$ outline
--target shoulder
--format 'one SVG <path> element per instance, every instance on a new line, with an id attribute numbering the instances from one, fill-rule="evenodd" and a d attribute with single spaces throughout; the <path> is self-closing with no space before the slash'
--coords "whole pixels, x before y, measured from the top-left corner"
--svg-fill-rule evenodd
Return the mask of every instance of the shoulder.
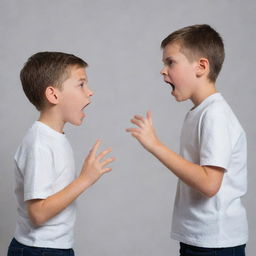
<path id="1" fill-rule="evenodd" d="M 33 125 L 29 130 L 24 138 L 23 143 L 26 147 L 31 148 L 38 148 L 36 147 L 43 148 L 48 148 L 48 145 L 50 141 L 51 143 L 51 138 L 44 133 L 42 129 L 40 129 L 40 127 L 36 125 Z"/>
<path id="2" fill-rule="evenodd" d="M 229 105 L 221 95 L 220 96 L 220 97 L 206 105 L 202 112 L 200 117 L 202 124 L 207 123 L 211 125 L 217 123 L 222 126 L 226 125 L 231 126 L 236 125 L 234 126 L 240 127 L 240 125 L 233 111 Z"/>
<path id="3" fill-rule="evenodd" d="M 220 97 L 215 100 L 209 103 L 205 108 L 203 112 L 203 115 L 206 116 L 213 116 L 217 115 L 222 116 L 229 116 L 232 111 L 230 107 L 223 97 Z"/>
<path id="4" fill-rule="evenodd" d="M 231 137 L 235 142 L 241 135 L 245 136 L 245 132 L 239 121 L 233 111 L 229 105 L 225 100 L 223 97 L 221 97 L 215 101 L 212 102 L 208 105 L 207 105 L 202 113 L 200 120 L 200 127 L 203 129 L 210 130 L 214 132 L 214 134 L 218 133 L 219 134 L 226 132 L 226 136 Z"/>
<path id="5" fill-rule="evenodd" d="M 234 112 L 230 106 L 224 98 L 220 95 L 219 96 L 219 97 L 206 106 L 202 114 L 203 119 L 212 119 L 217 121 L 219 120 L 224 123 L 231 125 L 233 128 L 238 127 L 236 128 L 242 129 L 242 128 L 238 119 Z"/>
<path id="6" fill-rule="evenodd" d="M 52 141 L 42 132 L 35 122 L 32 127 L 28 130 L 21 143 L 16 152 L 15 156 L 15 160 L 19 161 L 17 160 L 24 158 L 35 157 L 38 151 L 39 152 L 47 152 L 51 151 L 51 148 L 48 143 Z"/>

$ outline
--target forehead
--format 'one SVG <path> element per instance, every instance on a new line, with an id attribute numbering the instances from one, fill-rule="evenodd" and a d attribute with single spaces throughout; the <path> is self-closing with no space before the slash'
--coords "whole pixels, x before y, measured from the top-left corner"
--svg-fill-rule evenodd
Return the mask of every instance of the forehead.
<path id="1" fill-rule="evenodd" d="M 83 80 L 87 80 L 87 76 L 86 71 L 84 67 L 74 66 L 70 66 L 67 71 L 68 73 L 68 79 Z"/>
<path id="2" fill-rule="evenodd" d="M 171 44 L 169 44 L 164 47 L 163 52 L 163 62 L 166 58 L 171 57 L 175 57 L 182 54 L 180 50 L 181 48 L 179 44 L 175 43 Z"/>

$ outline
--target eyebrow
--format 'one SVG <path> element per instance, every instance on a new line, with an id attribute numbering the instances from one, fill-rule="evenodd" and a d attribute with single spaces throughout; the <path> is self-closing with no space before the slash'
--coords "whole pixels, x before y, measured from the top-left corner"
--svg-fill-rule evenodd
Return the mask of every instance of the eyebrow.
<path id="1" fill-rule="evenodd" d="M 164 59 L 162 59 L 162 62 L 165 63 L 171 60 L 171 61 L 175 61 L 174 60 L 171 56 L 169 56 Z"/>
<path id="2" fill-rule="evenodd" d="M 86 82 L 87 82 L 87 79 L 85 78 L 81 78 L 77 81 Z"/>

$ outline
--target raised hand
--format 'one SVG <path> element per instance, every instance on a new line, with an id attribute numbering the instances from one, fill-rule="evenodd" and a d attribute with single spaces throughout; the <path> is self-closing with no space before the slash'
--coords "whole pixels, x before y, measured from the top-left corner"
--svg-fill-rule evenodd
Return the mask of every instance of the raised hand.
<path id="1" fill-rule="evenodd" d="M 157 138 L 155 130 L 153 126 L 152 115 L 150 111 L 146 112 L 146 117 L 141 116 L 139 115 L 135 115 L 131 120 L 131 122 L 137 126 L 136 128 L 129 128 L 125 130 L 128 132 L 140 142 L 144 148 L 151 152 L 156 145 L 160 143 L 159 139 Z"/>
<path id="2" fill-rule="evenodd" d="M 80 178 L 84 178 L 86 180 L 90 183 L 90 185 L 94 184 L 102 175 L 112 170 L 113 169 L 105 166 L 107 165 L 115 160 L 115 158 L 113 157 L 104 160 L 102 159 L 113 150 L 110 148 L 107 149 L 96 155 L 96 153 L 102 141 L 98 140 L 96 142 L 90 151 L 84 162 L 80 175 Z"/>

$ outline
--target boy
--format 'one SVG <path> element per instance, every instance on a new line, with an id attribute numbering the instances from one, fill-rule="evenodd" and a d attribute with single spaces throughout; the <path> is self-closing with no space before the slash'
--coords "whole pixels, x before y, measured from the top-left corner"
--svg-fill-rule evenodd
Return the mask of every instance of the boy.
<path id="1" fill-rule="evenodd" d="M 29 100 L 40 112 L 39 120 L 34 123 L 27 133 L 15 155 L 16 171 L 15 169 L 16 187 L 15 191 L 18 203 L 18 218 L 14 238 L 9 246 L 8 255 L 74 255 L 73 248 L 73 228 L 75 220 L 75 199 L 100 178 L 100 176 L 112 169 L 105 166 L 114 160 L 114 158 L 101 159 L 111 151 L 110 147 L 96 156 L 96 152 L 100 145 L 98 139 L 86 158 L 80 173 L 79 177 L 75 178 L 75 169 L 72 149 L 63 131 L 64 126 L 67 122 L 76 125 L 80 125 L 85 115 L 83 111 L 88 104 L 93 93 L 89 88 L 86 72 L 87 63 L 74 55 L 58 52 L 39 52 L 30 57 L 21 71 L 20 76 L 24 92 Z"/>
<path id="2" fill-rule="evenodd" d="M 241 202 L 241 198 L 246 192 L 247 180 L 246 153 L 246 134 L 229 106 L 220 93 L 216 91 L 215 82 L 224 61 L 224 46 L 220 35 L 208 25 L 194 25 L 175 31 L 162 41 L 164 67 L 161 71 L 165 82 L 171 86 L 173 95 L 178 102 L 190 99 L 195 106 L 187 113 L 181 135 L 180 156 L 161 143 L 157 137 L 153 126 L 151 113 L 147 112 L 146 117 L 135 115 L 131 121 L 137 127 L 127 129 L 145 148 L 156 157 L 179 178 L 173 216 L 171 238 L 180 241 L 180 255 L 245 255 L 245 247 L 248 237 L 246 212 Z"/>

